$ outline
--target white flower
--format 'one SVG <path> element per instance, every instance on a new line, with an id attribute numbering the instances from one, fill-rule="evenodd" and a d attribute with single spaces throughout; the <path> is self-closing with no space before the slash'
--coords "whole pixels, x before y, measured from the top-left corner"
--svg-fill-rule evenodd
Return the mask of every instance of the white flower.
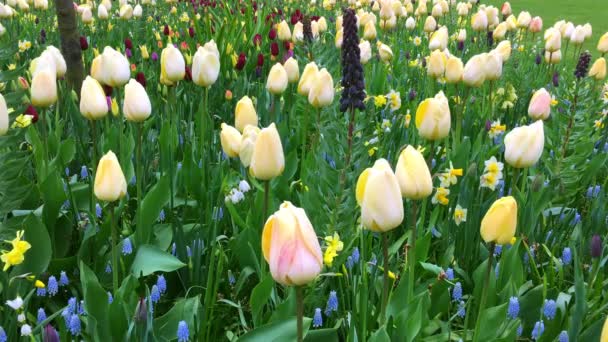
<path id="1" fill-rule="evenodd" d="M 32 333 L 32 329 L 30 325 L 26 324 L 24 324 L 21 328 L 21 336 L 30 336 Z"/>
<path id="2" fill-rule="evenodd" d="M 251 189 L 250 186 L 246 180 L 241 180 L 239 183 L 239 190 L 244 193 L 246 193 Z"/>
<path id="3" fill-rule="evenodd" d="M 13 300 L 9 300 L 5 303 L 9 306 L 14 310 L 18 310 L 22 308 L 23 304 L 24 303 L 22 298 L 19 296 L 18 296 Z"/>
<path id="4" fill-rule="evenodd" d="M 26 319 L 25 314 L 22 313 L 18 315 L 17 318 L 18 322 L 22 323 L 25 322 Z"/>
<path id="5" fill-rule="evenodd" d="M 229 196 L 230 200 L 233 204 L 237 204 L 238 203 L 244 199 L 244 196 L 242 192 L 235 188 L 234 187 L 231 191 Z"/>
<path id="6" fill-rule="evenodd" d="M 467 218 L 467 209 L 462 208 L 460 205 L 457 205 L 454 212 L 454 220 L 457 226 L 460 225 L 461 222 L 466 222 Z"/>

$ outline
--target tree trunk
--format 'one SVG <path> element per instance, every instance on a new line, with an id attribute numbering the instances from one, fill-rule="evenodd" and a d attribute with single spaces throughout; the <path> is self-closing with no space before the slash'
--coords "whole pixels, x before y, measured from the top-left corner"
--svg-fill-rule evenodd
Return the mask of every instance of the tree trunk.
<path id="1" fill-rule="evenodd" d="M 67 66 L 66 78 L 68 86 L 72 89 L 79 95 L 81 87 L 85 74 L 82 58 L 82 50 L 81 50 L 77 23 L 75 11 L 72 0 L 55 0 L 55 4 L 58 24 L 58 29 L 60 34 L 61 50 Z"/>

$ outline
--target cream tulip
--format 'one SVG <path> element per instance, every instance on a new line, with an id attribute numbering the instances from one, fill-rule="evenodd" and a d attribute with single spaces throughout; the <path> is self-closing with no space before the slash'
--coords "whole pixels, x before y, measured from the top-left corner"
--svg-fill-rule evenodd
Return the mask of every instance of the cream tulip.
<path id="1" fill-rule="evenodd" d="M 119 17 L 124 20 L 128 20 L 132 18 L 133 14 L 133 8 L 131 5 L 127 4 L 120 6 L 119 15 Z"/>
<path id="2" fill-rule="evenodd" d="M 255 143 L 259 134 L 261 130 L 256 126 L 250 125 L 246 125 L 243 131 L 242 138 L 240 146 L 239 157 L 242 164 L 246 168 L 250 166 L 251 161 L 255 147 Z"/>
<path id="3" fill-rule="evenodd" d="M 474 31 L 483 31 L 487 30 L 488 26 L 488 19 L 486 13 L 483 11 L 479 11 L 473 15 L 471 19 L 471 26 Z"/>
<path id="4" fill-rule="evenodd" d="M 269 180 L 278 176 L 283 172 L 285 166 L 285 162 L 281 139 L 274 123 L 271 123 L 269 126 L 261 130 L 257 136 L 250 164 L 250 173 L 256 178 L 262 180 Z"/>
<path id="5" fill-rule="evenodd" d="M 0 136 L 2 136 L 6 134 L 9 128 L 9 118 L 7 105 L 4 97 L 1 93 L 0 96 Z"/>
<path id="6" fill-rule="evenodd" d="M 503 40 L 506 34 L 508 29 L 508 24 L 505 22 L 501 22 L 503 23 L 498 24 L 494 30 L 493 33 L 493 39 L 497 41 L 499 41 Z"/>
<path id="7" fill-rule="evenodd" d="M 434 50 L 438 49 L 442 51 L 443 51 L 447 48 L 448 40 L 448 32 L 447 27 L 443 26 L 436 31 L 432 34 L 429 43 L 429 50 L 433 51 Z"/>
<path id="8" fill-rule="evenodd" d="M 505 149 L 505 159 L 508 164 L 516 168 L 525 168 L 534 165 L 541 157 L 544 147 L 544 128 L 542 120 L 539 120 L 530 125 L 517 127 L 507 134 L 504 139 Z"/>
<path id="9" fill-rule="evenodd" d="M 55 65 L 56 75 L 59 78 L 63 77 L 66 74 L 67 68 L 66 62 L 64 58 L 59 49 L 52 45 L 48 45 L 43 54 L 47 53 L 51 56 L 53 61 Z"/>
<path id="10" fill-rule="evenodd" d="M 607 66 L 606 59 L 603 57 L 599 57 L 593 64 L 589 71 L 589 76 L 592 77 L 598 81 L 602 81 L 606 78 L 607 70 Z"/>
<path id="11" fill-rule="evenodd" d="M 529 12 L 525 11 L 521 11 L 523 12 L 520 12 L 517 18 L 517 26 L 520 28 L 528 28 L 528 27 L 530 24 L 532 18 Z"/>
<path id="12" fill-rule="evenodd" d="M 235 128 L 223 122 L 221 125 L 220 139 L 222 148 L 224 152 L 227 156 L 231 158 L 238 157 L 239 155 L 242 137 L 239 131 Z"/>
<path id="13" fill-rule="evenodd" d="M 91 9 L 89 7 L 85 7 L 81 15 L 81 19 L 84 24 L 91 24 L 93 21 L 93 17 Z"/>
<path id="14" fill-rule="evenodd" d="M 291 31 L 286 21 L 284 20 L 277 24 L 276 28 L 278 39 L 282 41 L 287 41 L 291 39 L 292 37 Z"/>
<path id="15" fill-rule="evenodd" d="M 494 50 L 495 51 L 501 55 L 502 62 L 506 62 L 510 58 L 512 50 L 511 46 L 511 42 L 509 40 L 505 40 L 500 42 Z"/>
<path id="16" fill-rule="evenodd" d="M 368 168 L 362 172 L 358 179 L 356 187 L 356 198 L 357 202 L 361 207 L 361 222 L 365 228 L 375 232 L 386 232 L 399 226 L 403 220 L 404 214 L 399 182 L 390 165 L 385 159 L 378 159 L 372 168 Z"/>
<path id="17" fill-rule="evenodd" d="M 418 200 L 428 197 L 432 193 L 433 189 L 432 178 L 426 162 L 424 158 L 420 152 L 410 145 L 408 145 L 400 154 L 398 159 L 395 173 L 398 180 L 402 196 L 409 199 Z"/>
<path id="18" fill-rule="evenodd" d="M 142 16 L 143 12 L 143 10 L 140 4 L 138 4 L 134 7 L 133 12 L 133 17 L 138 18 L 140 18 Z"/>
<path id="19" fill-rule="evenodd" d="M 87 76 L 82 84 L 80 96 L 80 113 L 86 118 L 90 120 L 97 120 L 106 116 L 109 109 L 105 93 L 98 81 L 90 76 Z"/>
<path id="20" fill-rule="evenodd" d="M 462 80 L 464 68 L 463 63 L 459 58 L 454 56 L 450 56 L 447 60 L 446 65 L 445 77 L 447 82 L 452 84 L 460 82 Z"/>
<path id="21" fill-rule="evenodd" d="M 367 42 L 366 40 L 362 40 L 359 44 L 360 54 L 360 60 L 361 64 L 367 64 L 372 57 L 372 55 L 371 45 L 368 40 Z"/>
<path id="22" fill-rule="evenodd" d="M 393 57 L 393 53 L 390 47 L 385 44 L 378 44 L 378 49 L 380 57 L 380 58 L 383 62 L 387 63 L 391 61 Z"/>
<path id="23" fill-rule="evenodd" d="M 123 105 L 123 112 L 126 119 L 132 122 L 142 122 L 150 116 L 151 112 L 151 103 L 144 87 L 134 79 L 131 79 L 125 87 L 125 95 Z"/>
<path id="24" fill-rule="evenodd" d="M 600 38 L 598 42 L 597 49 L 601 54 L 605 54 L 608 53 L 608 32 L 605 32 Z"/>
<path id="25" fill-rule="evenodd" d="M 474 55 L 465 65 L 463 72 L 463 80 L 466 85 L 473 87 L 479 87 L 485 80 L 485 69 L 483 65 L 485 62 L 485 58 L 481 55 Z"/>
<path id="26" fill-rule="evenodd" d="M 127 83 L 130 78 L 130 71 L 129 62 L 125 56 L 108 46 L 103 49 L 103 53 L 94 59 L 91 68 L 91 76 L 103 84 L 113 87 L 119 87 Z"/>
<path id="27" fill-rule="evenodd" d="M 105 20 L 109 18 L 109 14 L 107 9 L 104 5 L 100 4 L 98 7 L 97 15 L 100 20 Z"/>
<path id="28" fill-rule="evenodd" d="M 320 108 L 328 106 L 333 102 L 334 96 L 334 85 L 333 78 L 325 68 L 322 68 L 317 74 L 315 80 L 310 89 L 308 96 L 308 100 L 311 105 L 316 108 Z"/>
<path id="29" fill-rule="evenodd" d="M 290 57 L 284 62 L 283 66 L 287 74 L 289 83 L 294 83 L 298 82 L 299 78 L 299 68 L 297 60 L 292 57 Z"/>
<path id="30" fill-rule="evenodd" d="M 49 107 L 57 101 L 57 94 L 56 73 L 54 67 L 48 67 L 38 71 L 33 78 L 31 86 L 31 101 L 34 106 L 44 108 Z"/>
<path id="31" fill-rule="evenodd" d="M 585 40 L 586 35 L 584 27 L 579 25 L 580 26 L 576 26 L 576 27 L 570 36 L 570 42 L 575 45 L 581 45 Z"/>
<path id="32" fill-rule="evenodd" d="M 544 88 L 541 88 L 534 93 L 530 101 L 528 108 L 528 114 L 532 119 L 537 120 L 545 120 L 549 117 L 550 113 L 551 102 L 552 98 L 548 91 Z"/>
<path id="33" fill-rule="evenodd" d="M 183 56 L 181 52 L 172 44 L 168 44 L 166 48 L 164 48 L 162 52 L 160 61 L 161 65 L 161 70 L 160 83 L 170 86 L 174 85 L 177 82 L 184 79 L 185 75 L 185 61 Z"/>
<path id="34" fill-rule="evenodd" d="M 275 95 L 279 95 L 283 93 L 287 87 L 288 83 L 288 76 L 286 71 L 284 67 L 280 63 L 276 63 L 271 69 L 268 76 L 266 84 L 266 89 L 271 93 Z"/>
<path id="35" fill-rule="evenodd" d="M 448 100 L 441 90 L 435 97 L 425 99 L 425 100 L 420 103 L 416 111 L 415 123 L 419 133 L 423 137 L 430 140 L 436 140 L 444 138 L 449 134 L 451 123 L 450 110 Z"/>
<path id="36" fill-rule="evenodd" d="M 112 202 L 122 198 L 126 195 L 127 189 L 127 183 L 119 162 L 115 154 L 110 149 L 99 161 L 96 171 L 94 183 L 94 194 L 99 200 Z"/>
<path id="37" fill-rule="evenodd" d="M 377 36 L 377 32 L 374 23 L 370 21 L 365 25 L 363 35 L 364 39 L 369 40 L 375 40 Z"/>
<path id="38" fill-rule="evenodd" d="M 437 23 L 435 18 L 431 16 L 430 16 L 428 17 L 427 17 L 424 23 L 423 30 L 428 33 L 433 32 L 435 31 L 437 27 Z"/>
<path id="39" fill-rule="evenodd" d="M 203 47 L 199 47 L 192 61 L 192 81 L 199 86 L 208 87 L 212 85 L 217 81 L 220 71 L 220 62 L 216 53 L 212 50 L 207 49 Z"/>
<path id="40" fill-rule="evenodd" d="M 321 272 L 323 264 L 322 252 L 314 229 L 304 210 L 287 201 L 282 203 L 279 210 L 269 217 L 264 226 L 262 234 L 262 250 L 264 258 L 268 263 L 271 275 L 275 281 L 286 286 L 301 286 L 313 281 Z"/>
<path id="41" fill-rule="evenodd" d="M 319 70 L 315 62 L 309 62 L 305 67 L 299 81 L 298 88 L 297 90 L 300 95 L 304 96 L 308 96 L 311 87 L 314 81 Z"/>
<path id="42" fill-rule="evenodd" d="M 252 100 L 247 96 L 245 96 L 237 102 L 235 109 L 235 127 L 238 131 L 243 132 L 245 128 L 249 125 L 257 127 L 258 123 L 258 117 L 254 106 Z"/>
<path id="43" fill-rule="evenodd" d="M 446 63 L 447 62 L 445 54 L 439 50 L 434 50 L 431 54 L 428 60 L 427 65 L 427 74 L 434 78 L 439 78 L 443 76 L 445 71 Z"/>
<path id="44" fill-rule="evenodd" d="M 406 20 L 406 21 L 405 25 L 408 30 L 411 30 L 415 29 L 416 25 L 416 22 L 414 18 L 412 17 L 408 17 Z"/>
<path id="45" fill-rule="evenodd" d="M 490 81 L 494 81 L 500 78 L 502 74 L 502 58 L 500 54 L 495 51 L 491 51 L 490 53 L 484 54 L 485 62 L 482 64 L 485 72 L 484 79 Z"/>

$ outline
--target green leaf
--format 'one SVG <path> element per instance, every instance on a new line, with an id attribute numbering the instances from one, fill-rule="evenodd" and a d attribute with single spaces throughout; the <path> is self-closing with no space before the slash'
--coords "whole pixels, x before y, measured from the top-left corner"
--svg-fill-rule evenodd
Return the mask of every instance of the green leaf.
<path id="1" fill-rule="evenodd" d="M 53 234 L 55 229 L 55 225 L 61 207 L 67 198 L 63 188 L 63 183 L 57 171 L 52 171 L 47 176 L 40 186 L 41 195 L 44 203 L 43 212 L 44 222 L 49 232 Z"/>
<path id="2" fill-rule="evenodd" d="M 274 285 L 274 281 L 270 275 L 266 275 L 266 277 L 259 283 L 255 286 L 251 294 L 251 309 L 254 322 L 255 326 L 259 325 L 260 321 L 260 314 L 264 306 L 267 302 L 271 294 Z"/>
<path id="3" fill-rule="evenodd" d="M 369 339 L 370 342 L 390 342 L 391 340 L 386 330 L 385 325 L 378 330 L 374 332 L 375 333 L 371 335 Z"/>
<path id="4" fill-rule="evenodd" d="M 327 329 L 312 330 L 308 331 L 304 339 L 304 342 L 314 342 L 318 341 L 329 342 L 338 342 L 339 340 L 338 334 L 337 327 L 333 328 Z"/>
<path id="5" fill-rule="evenodd" d="M 272 342 L 295 341 L 297 340 L 297 317 L 291 317 L 274 323 L 262 326 L 251 331 L 239 338 L 239 342 Z M 303 320 L 303 333 L 306 337 L 312 319 L 304 317 Z"/>
<path id="6" fill-rule="evenodd" d="M 183 299 L 176 302 L 171 309 L 164 315 L 154 320 L 154 334 L 159 341 L 175 341 L 179 322 L 182 320 L 186 321 L 191 332 L 195 325 L 195 320 L 200 319 L 196 316 L 199 310 L 200 302 L 199 296 Z M 198 321 L 196 325 L 201 325 Z"/>
<path id="7" fill-rule="evenodd" d="M 151 229 L 158 218 L 160 213 L 163 208 L 170 200 L 170 185 L 168 176 L 163 176 L 149 191 L 142 201 L 141 210 L 142 212 L 137 215 L 142 215 L 141 219 L 142 227 L 137 227 L 135 234 L 136 245 L 146 244 L 149 243 Z"/>
<path id="8" fill-rule="evenodd" d="M 93 340 L 98 340 L 107 341 L 111 340 L 109 326 L 112 321 L 109 313 L 108 294 L 99 283 L 97 278 L 92 270 L 82 262 L 80 264 L 80 280 L 83 288 L 84 304 L 87 315 L 88 322 L 87 327 L 87 333 L 91 336 Z"/>
<path id="9" fill-rule="evenodd" d="M 501 330 L 499 328 L 505 320 L 507 312 L 507 303 L 498 306 L 487 308 L 484 310 L 480 317 L 481 321 L 480 325 L 481 329 L 479 333 L 479 341 L 490 341 L 495 339 L 497 335 Z"/>
<path id="10" fill-rule="evenodd" d="M 131 267 L 131 273 L 137 277 L 142 276 L 146 276 L 155 272 L 161 271 L 166 272 L 171 272 L 187 265 L 182 263 L 179 259 L 168 253 L 159 249 L 155 246 L 151 245 L 142 245 L 137 249 L 137 253 Z"/>
<path id="11" fill-rule="evenodd" d="M 32 214 L 30 214 L 23 223 L 23 228 L 25 232 L 23 239 L 31 244 L 31 248 L 25 252 L 23 263 L 17 266 L 12 270 L 11 274 L 14 275 L 22 274 L 30 272 L 36 275 L 43 273 L 47 268 L 51 259 L 52 254 L 51 247 L 51 242 L 47 230 L 38 217 Z"/>

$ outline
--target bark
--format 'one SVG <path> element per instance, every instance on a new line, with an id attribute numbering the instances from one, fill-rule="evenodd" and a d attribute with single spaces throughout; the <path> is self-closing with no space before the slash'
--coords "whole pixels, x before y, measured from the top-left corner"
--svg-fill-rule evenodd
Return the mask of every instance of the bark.
<path id="1" fill-rule="evenodd" d="M 67 66 L 66 78 L 68 86 L 72 89 L 79 95 L 83 79 L 85 75 L 84 66 L 82 60 L 82 52 L 80 44 L 76 15 L 72 0 L 55 0 L 55 5 L 61 44 L 61 50 Z"/>

